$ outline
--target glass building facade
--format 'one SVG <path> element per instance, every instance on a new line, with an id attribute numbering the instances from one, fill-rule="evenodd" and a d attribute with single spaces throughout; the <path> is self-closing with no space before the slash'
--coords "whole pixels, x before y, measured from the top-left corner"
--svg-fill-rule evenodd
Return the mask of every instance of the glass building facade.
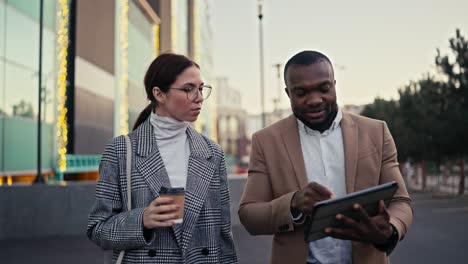
<path id="1" fill-rule="evenodd" d="M 68 0 L 66 5 L 58 0 L 43 0 L 42 89 L 38 85 L 39 55 L 40 0 L 0 0 L 0 186 L 6 177 L 23 176 L 34 177 L 37 171 L 38 155 L 38 110 L 39 90 L 42 94 L 41 111 L 42 128 L 41 149 L 42 173 L 60 172 L 63 151 L 69 160 L 76 156 L 98 156 L 112 137 L 120 133 L 115 124 L 124 120 L 130 132 L 138 115 L 148 103 L 143 81 L 146 70 L 156 55 L 166 51 L 171 51 L 189 56 L 200 64 L 205 82 L 213 85 L 213 65 L 211 55 L 211 36 L 210 1 L 194 0 L 118 0 Z M 216 97 L 214 93 L 204 104 L 204 109 L 195 126 L 199 131 L 216 140 Z M 64 20 L 60 13 L 63 8 L 69 8 L 70 14 L 67 22 L 69 42 L 66 59 L 59 54 L 63 47 L 63 34 L 60 30 Z M 66 120 L 61 122 L 60 106 L 65 99 Z M 66 77 L 66 95 L 61 95 L 60 80 Z M 118 97 L 125 79 L 126 98 Z M 65 59 L 67 64 L 64 76 L 59 67 Z M 123 107 L 128 114 L 119 115 L 119 107 Z M 121 24 L 128 26 L 122 30 Z M 67 173 L 69 167 L 62 172 Z"/>
<path id="2" fill-rule="evenodd" d="M 155 56 L 155 52 L 154 23 L 148 19 L 140 8 L 135 3 L 130 1 L 129 6 L 128 42 L 128 77 L 129 75 L 128 84 L 129 129 L 131 130 L 139 114 L 146 106 L 148 101 L 147 98 L 144 85 L 144 76 L 149 65 Z"/>
<path id="3" fill-rule="evenodd" d="M 40 26 L 39 15 L 39 1 L 19 0 L 0 0 L 0 172 L 11 174 L 34 174 L 37 167 L 37 124 L 39 91 L 38 86 L 39 62 L 39 30 Z M 44 0 L 42 67 L 42 125 L 42 168 L 51 170 L 53 166 L 54 138 L 54 125 L 55 115 L 54 110 L 55 88 L 55 47 L 56 43 L 55 26 L 56 0 Z"/>
<path id="4" fill-rule="evenodd" d="M 213 85 L 213 91 L 209 99 L 205 101 L 200 117 L 196 124 L 196 129 L 214 140 L 217 140 L 216 121 L 216 111 L 218 87 L 215 86 L 215 80 L 212 53 L 213 49 L 212 42 L 212 18 L 211 1 L 193 1 L 193 27 L 192 25 L 193 33 L 193 53 L 192 55 L 195 61 L 198 62 L 201 67 L 202 76 L 206 83 Z"/>

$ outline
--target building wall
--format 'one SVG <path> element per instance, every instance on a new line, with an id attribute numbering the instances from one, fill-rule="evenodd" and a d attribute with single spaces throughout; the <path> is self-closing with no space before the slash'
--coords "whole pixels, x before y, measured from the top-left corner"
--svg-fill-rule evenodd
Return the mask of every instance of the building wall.
<path id="1" fill-rule="evenodd" d="M 37 160 L 36 149 L 38 98 L 38 47 L 39 1 L 21 0 L 0 0 L 0 74 L 0 172 L 29 170 L 35 172 Z M 68 122 L 74 130 L 68 132 L 73 135 L 72 143 L 73 154 L 100 154 L 109 140 L 115 135 L 116 105 L 121 105 L 120 101 L 116 103 L 116 94 L 118 78 L 116 63 L 120 57 L 116 57 L 116 27 L 119 17 L 115 14 L 118 1 L 106 0 L 69 0 L 69 4 L 73 1 L 76 5 L 76 35 L 74 69 L 74 98 L 69 97 L 74 101 L 73 115 Z M 173 1 L 148 0 L 148 6 L 152 6 L 157 15 L 146 13 L 141 1 L 129 0 L 128 27 L 128 102 L 129 119 L 128 123 L 130 130 L 137 116 L 147 103 L 143 80 L 147 68 L 157 53 L 171 50 L 193 58 L 201 65 L 203 77 L 206 83 L 213 84 L 213 61 L 211 57 L 212 42 L 210 1 L 177 0 Z M 58 156 L 57 151 L 56 125 L 57 119 L 57 26 L 58 2 L 54 0 L 44 0 L 44 14 L 43 67 L 44 101 L 42 115 L 44 120 L 42 137 L 43 167 L 53 169 L 56 165 Z M 216 97 L 212 95 L 205 103 L 200 119 L 195 126 L 205 134 L 216 140 Z M 155 23 L 160 23 L 159 34 L 155 36 Z M 159 45 L 154 44 L 158 38 Z"/>
<path id="2" fill-rule="evenodd" d="M 77 0 L 76 29 L 75 85 L 74 148 L 74 154 L 101 154 L 106 144 L 113 137 L 113 121 L 114 111 L 113 107 L 114 93 L 114 47 L 115 1 L 111 0 L 98 1 L 88 0 Z"/>
<path id="3" fill-rule="evenodd" d="M 77 18 L 76 37 L 77 41 L 76 46 L 76 56 L 80 57 L 113 75 L 114 73 L 114 39 L 115 33 L 114 31 L 115 17 L 114 13 L 115 9 L 115 0 L 101 0 L 97 1 L 93 0 L 77 0 Z"/>
<path id="4" fill-rule="evenodd" d="M 109 0 L 96 2 L 92 0 L 79 0 L 77 8 L 77 37 L 75 99 L 75 154 L 100 154 L 109 140 L 114 136 L 114 116 L 116 112 L 114 107 L 116 87 L 115 63 L 115 28 L 116 24 L 115 1 Z M 143 83 L 144 75 L 155 54 L 154 47 L 153 24 L 146 16 L 141 8 L 133 1 L 129 1 L 128 20 L 128 89 L 127 87 L 129 116 L 128 123 L 130 132 L 136 119 L 140 112 L 147 104 L 145 89 Z"/>

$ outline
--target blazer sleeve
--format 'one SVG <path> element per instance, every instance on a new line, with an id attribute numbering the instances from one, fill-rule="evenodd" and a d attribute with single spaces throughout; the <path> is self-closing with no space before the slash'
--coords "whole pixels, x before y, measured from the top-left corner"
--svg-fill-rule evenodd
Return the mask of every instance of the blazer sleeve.
<path id="1" fill-rule="evenodd" d="M 95 202 L 88 218 L 87 237 L 103 249 L 121 250 L 139 248 L 150 244 L 155 237 L 151 237 L 148 242 L 143 234 L 143 212 L 144 208 L 138 208 L 128 211 L 124 210 L 126 201 L 122 201 L 121 192 L 121 187 L 119 181 L 119 166 L 118 157 L 116 153 L 116 147 L 117 138 L 113 143 L 109 144 L 106 148 L 102 156 L 99 168 L 99 180 L 96 186 L 95 197 Z"/>
<path id="2" fill-rule="evenodd" d="M 238 214 L 241 222 L 250 234 L 255 235 L 266 235 L 291 231 L 295 230 L 290 210 L 290 203 L 295 191 L 284 194 L 275 198 L 272 189 L 271 175 L 267 167 L 265 156 L 260 139 L 256 133 L 252 138 L 252 146 L 250 159 L 248 176 L 240 203 Z"/>
<path id="3" fill-rule="evenodd" d="M 413 217 L 413 211 L 411 205 L 411 201 L 402 176 L 399 169 L 397 157 L 397 150 L 394 141 L 388 128 L 385 122 L 383 122 L 383 136 L 382 159 L 380 182 L 382 183 L 391 181 L 395 181 L 398 183 L 399 187 L 393 198 L 392 198 L 388 207 L 390 218 L 390 223 L 394 225 L 398 232 L 400 241 L 404 237 L 412 223 Z"/>
<path id="4" fill-rule="evenodd" d="M 225 159 L 223 153 L 220 166 L 220 182 L 221 204 L 221 259 L 221 263 L 238 263 L 235 246 L 233 241 L 231 221 L 230 206 L 230 196 L 228 184 Z"/>

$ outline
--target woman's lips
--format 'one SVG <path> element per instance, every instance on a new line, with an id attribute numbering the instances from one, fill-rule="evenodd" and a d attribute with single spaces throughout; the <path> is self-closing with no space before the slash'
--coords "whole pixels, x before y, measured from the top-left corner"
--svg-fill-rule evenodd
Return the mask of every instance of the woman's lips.
<path id="1" fill-rule="evenodd" d="M 201 108 L 194 108 L 196 109 L 191 109 L 190 111 L 195 114 L 199 114 L 201 112 Z"/>

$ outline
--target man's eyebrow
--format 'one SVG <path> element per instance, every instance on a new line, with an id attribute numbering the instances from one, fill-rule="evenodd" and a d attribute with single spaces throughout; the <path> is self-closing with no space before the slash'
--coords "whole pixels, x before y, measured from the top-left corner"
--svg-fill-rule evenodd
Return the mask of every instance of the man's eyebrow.
<path id="1" fill-rule="evenodd" d="M 317 85 L 320 86 L 321 86 L 325 84 L 329 84 L 333 83 L 329 80 L 326 80 L 321 82 Z"/>
<path id="2" fill-rule="evenodd" d="M 318 83 L 312 86 L 305 86 L 301 85 L 293 86 L 291 88 L 292 90 L 297 89 L 312 89 L 318 87 L 320 87 L 326 84 L 331 84 L 331 81 L 327 80 L 325 80 L 323 81 Z"/>

